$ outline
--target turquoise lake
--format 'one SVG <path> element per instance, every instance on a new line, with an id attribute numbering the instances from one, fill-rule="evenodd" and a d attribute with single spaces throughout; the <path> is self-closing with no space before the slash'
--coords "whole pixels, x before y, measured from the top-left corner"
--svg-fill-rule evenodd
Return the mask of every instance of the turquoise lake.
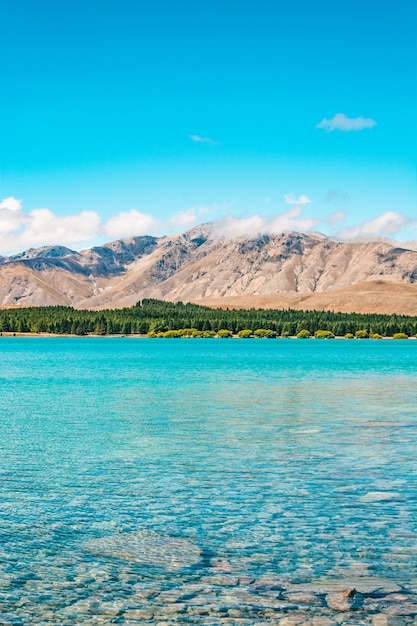
<path id="1" fill-rule="evenodd" d="M 265 624 L 329 626 L 336 624 L 387 626 L 417 624 L 417 341 L 273 340 L 54 338 L 0 338 L 0 624 Z"/>

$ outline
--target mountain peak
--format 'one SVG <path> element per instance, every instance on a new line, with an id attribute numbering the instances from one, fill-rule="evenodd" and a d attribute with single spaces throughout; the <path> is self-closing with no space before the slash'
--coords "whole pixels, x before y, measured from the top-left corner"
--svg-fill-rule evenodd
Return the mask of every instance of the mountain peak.
<path id="1" fill-rule="evenodd" d="M 8 257 L 9 261 L 15 261 L 28 260 L 38 258 L 59 258 L 74 254 L 78 254 L 73 250 L 64 246 L 55 245 L 53 246 L 44 246 L 37 248 L 30 248 L 19 254 Z"/>

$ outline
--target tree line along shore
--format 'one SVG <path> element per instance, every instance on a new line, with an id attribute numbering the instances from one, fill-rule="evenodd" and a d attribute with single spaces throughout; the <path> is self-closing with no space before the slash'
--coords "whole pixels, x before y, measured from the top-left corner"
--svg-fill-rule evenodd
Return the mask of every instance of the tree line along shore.
<path id="1" fill-rule="evenodd" d="M 402 339 L 417 336 L 417 316 L 346 313 L 327 311 L 310 311 L 262 309 L 217 309 L 189 303 L 175 303 L 151 299 L 145 299 L 131 307 L 96 311 L 75 309 L 71 307 L 57 306 L 11 308 L 0 310 L 0 333 L 72 335 L 82 336 L 95 335 L 146 335 L 150 337 L 229 337 L 234 336 L 268 338 L 296 336 L 300 338 L 330 338 L 334 336 L 352 338 L 377 338 L 392 337 Z"/>

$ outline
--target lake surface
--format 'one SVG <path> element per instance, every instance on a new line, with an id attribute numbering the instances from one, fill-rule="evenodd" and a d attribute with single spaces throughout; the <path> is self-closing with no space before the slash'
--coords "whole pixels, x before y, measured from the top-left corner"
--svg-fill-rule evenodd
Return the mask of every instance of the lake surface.
<path id="1" fill-rule="evenodd" d="M 0 342 L 0 624 L 271 624 L 294 625 L 371 624 L 375 626 L 417 624 L 417 341 L 221 340 L 2 338 Z"/>

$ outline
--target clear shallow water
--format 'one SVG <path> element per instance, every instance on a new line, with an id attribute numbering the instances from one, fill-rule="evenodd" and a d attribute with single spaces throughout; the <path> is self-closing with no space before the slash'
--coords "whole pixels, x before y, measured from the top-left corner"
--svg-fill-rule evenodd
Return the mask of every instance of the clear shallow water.
<path id="1" fill-rule="evenodd" d="M 0 601 L 3 624 L 137 624 L 146 623 L 328 625 L 334 624 L 417 625 L 417 384 L 417 342 L 373 341 L 72 339 L 0 338 Z M 337 593 L 354 587 L 360 594 L 352 610 L 344 606 Z"/>

